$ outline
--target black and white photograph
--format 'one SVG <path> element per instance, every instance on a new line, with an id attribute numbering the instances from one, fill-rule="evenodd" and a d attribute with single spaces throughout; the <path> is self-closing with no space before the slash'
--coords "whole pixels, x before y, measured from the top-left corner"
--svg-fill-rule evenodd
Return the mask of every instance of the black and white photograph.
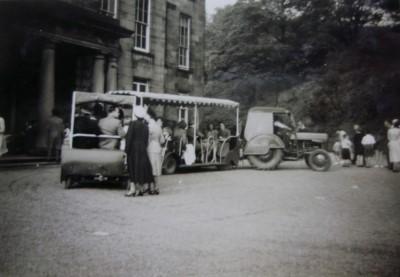
<path id="1" fill-rule="evenodd" d="M 400 0 L 0 0 L 0 277 L 177 277 L 382 276 L 400 276 Z"/>

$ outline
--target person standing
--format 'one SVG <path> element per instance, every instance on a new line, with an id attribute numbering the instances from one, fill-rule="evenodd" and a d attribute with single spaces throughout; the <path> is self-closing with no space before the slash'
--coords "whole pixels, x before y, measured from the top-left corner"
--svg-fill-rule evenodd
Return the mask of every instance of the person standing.
<path id="1" fill-rule="evenodd" d="M 52 111 L 52 115 L 49 119 L 47 123 L 47 135 L 48 143 L 47 154 L 48 160 L 54 154 L 56 161 L 59 161 L 60 157 L 61 147 L 63 142 L 64 132 L 64 123 L 57 109 L 53 109 Z"/>
<path id="2" fill-rule="evenodd" d="M 143 188 L 144 184 L 154 183 L 154 179 L 151 165 L 149 159 L 147 149 L 149 141 L 149 130 L 147 125 L 145 124 L 144 119 L 146 112 L 143 107 L 137 105 L 134 109 L 134 114 L 138 120 L 131 121 L 126 138 L 126 144 L 125 151 L 127 155 L 127 163 L 130 183 L 129 184 L 129 190 L 124 196 L 143 196 Z"/>
<path id="3" fill-rule="evenodd" d="M 347 134 L 344 134 L 341 140 L 341 146 L 343 165 L 345 167 L 347 167 L 351 165 L 352 148 L 352 143 L 349 138 Z"/>
<path id="4" fill-rule="evenodd" d="M 392 170 L 395 172 L 399 172 L 400 170 L 400 121 L 398 120 L 394 120 L 393 123 L 393 127 L 389 129 L 387 135 L 388 135 L 388 139 L 389 159 L 392 166 Z"/>
<path id="5" fill-rule="evenodd" d="M 154 181 L 150 183 L 149 190 L 149 194 L 154 195 L 159 195 L 159 190 L 158 188 L 159 184 L 159 176 L 161 176 L 162 170 L 162 147 L 161 145 L 165 143 L 165 139 L 162 130 L 162 121 L 159 117 L 156 121 L 155 116 L 153 112 L 149 110 L 148 113 L 149 117 L 148 119 L 149 137 L 149 141 L 147 149 L 149 158 L 151 164 Z"/>
<path id="6" fill-rule="evenodd" d="M 364 135 L 360 126 L 356 124 L 353 128 L 355 132 L 355 134 L 353 137 L 354 157 L 353 155 L 352 163 L 357 165 L 360 166 L 364 166 L 365 164 L 364 150 L 363 146 L 361 142 Z"/>
<path id="7" fill-rule="evenodd" d="M 372 165 L 372 160 L 375 153 L 375 147 L 376 141 L 373 135 L 367 131 L 364 133 L 366 133 L 364 137 L 362 139 L 361 143 L 363 146 L 364 150 L 365 166 L 367 167 L 371 167 Z"/>
<path id="8" fill-rule="evenodd" d="M 116 106 L 111 106 L 108 111 L 107 117 L 101 119 L 98 124 L 102 134 L 111 136 L 115 136 L 124 137 L 125 135 L 120 118 L 121 110 Z M 116 138 L 101 138 L 99 142 L 100 148 L 105 149 L 112 150 L 117 149 L 118 144 L 119 140 Z"/>
<path id="9" fill-rule="evenodd" d="M 384 148 L 383 146 L 384 153 L 385 157 L 386 155 L 387 168 L 390 170 L 392 170 L 392 165 L 390 161 L 389 153 L 388 142 L 389 144 L 388 137 L 388 132 L 393 126 L 390 120 L 388 119 L 387 118 L 384 122 L 385 134 L 384 139 Z"/>
<path id="10" fill-rule="evenodd" d="M 6 143 L 5 131 L 6 129 L 5 122 L 4 118 L 0 116 L 0 157 L 8 152 L 8 151 Z"/>
<path id="11" fill-rule="evenodd" d="M 341 164 L 342 161 L 341 156 L 341 150 L 342 152 L 341 145 L 341 136 L 340 131 L 337 131 L 335 141 L 332 147 L 332 148 L 334 155 L 335 160 L 335 164 Z"/>

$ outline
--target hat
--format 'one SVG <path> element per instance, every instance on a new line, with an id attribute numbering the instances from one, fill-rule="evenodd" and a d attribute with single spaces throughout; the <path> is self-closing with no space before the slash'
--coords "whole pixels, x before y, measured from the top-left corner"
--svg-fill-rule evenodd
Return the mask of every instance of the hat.
<path id="1" fill-rule="evenodd" d="M 134 109 L 134 115 L 138 118 L 143 118 L 146 114 L 146 113 L 145 109 L 141 106 L 135 106 Z"/>

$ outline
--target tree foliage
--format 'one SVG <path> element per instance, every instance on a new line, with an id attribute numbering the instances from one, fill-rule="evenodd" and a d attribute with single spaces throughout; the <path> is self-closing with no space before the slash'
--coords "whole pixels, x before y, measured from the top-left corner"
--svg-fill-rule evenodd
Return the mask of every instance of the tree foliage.
<path id="1" fill-rule="evenodd" d="M 391 16 L 391 20 L 397 24 L 397 5 L 389 0 L 247 0 L 239 0 L 235 5 L 219 10 L 207 27 L 207 38 L 208 56 L 207 71 L 208 77 L 207 94 L 227 96 L 244 103 L 244 109 L 256 105 L 282 105 L 281 99 L 289 99 L 290 94 L 304 105 L 303 115 L 309 117 L 317 124 L 339 124 L 346 118 L 365 120 L 372 114 L 380 112 L 378 99 L 363 82 L 369 80 L 370 87 L 383 93 L 379 85 L 379 77 L 387 79 L 388 69 L 391 76 L 397 76 L 398 68 L 397 51 L 400 39 L 396 30 L 391 27 L 379 27 L 385 17 Z M 310 87 L 303 84 L 313 82 L 319 90 L 309 98 L 306 93 L 295 97 L 296 87 Z M 369 108 L 367 113 L 363 112 L 353 113 L 347 112 L 357 101 Z M 382 63 L 394 65 L 387 67 L 376 67 Z M 309 99 L 302 102 L 301 98 Z M 286 103 L 294 104 L 292 100 Z"/>

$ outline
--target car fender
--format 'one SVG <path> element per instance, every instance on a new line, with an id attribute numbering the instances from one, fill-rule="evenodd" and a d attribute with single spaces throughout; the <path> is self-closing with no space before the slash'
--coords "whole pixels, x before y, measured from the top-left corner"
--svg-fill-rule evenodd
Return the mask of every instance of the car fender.
<path id="1" fill-rule="evenodd" d="M 259 135 L 252 138 L 246 143 L 244 150 L 244 155 L 264 155 L 268 153 L 270 149 L 281 149 L 285 147 L 285 146 L 282 140 L 277 136 L 272 134 L 270 135 Z"/>

